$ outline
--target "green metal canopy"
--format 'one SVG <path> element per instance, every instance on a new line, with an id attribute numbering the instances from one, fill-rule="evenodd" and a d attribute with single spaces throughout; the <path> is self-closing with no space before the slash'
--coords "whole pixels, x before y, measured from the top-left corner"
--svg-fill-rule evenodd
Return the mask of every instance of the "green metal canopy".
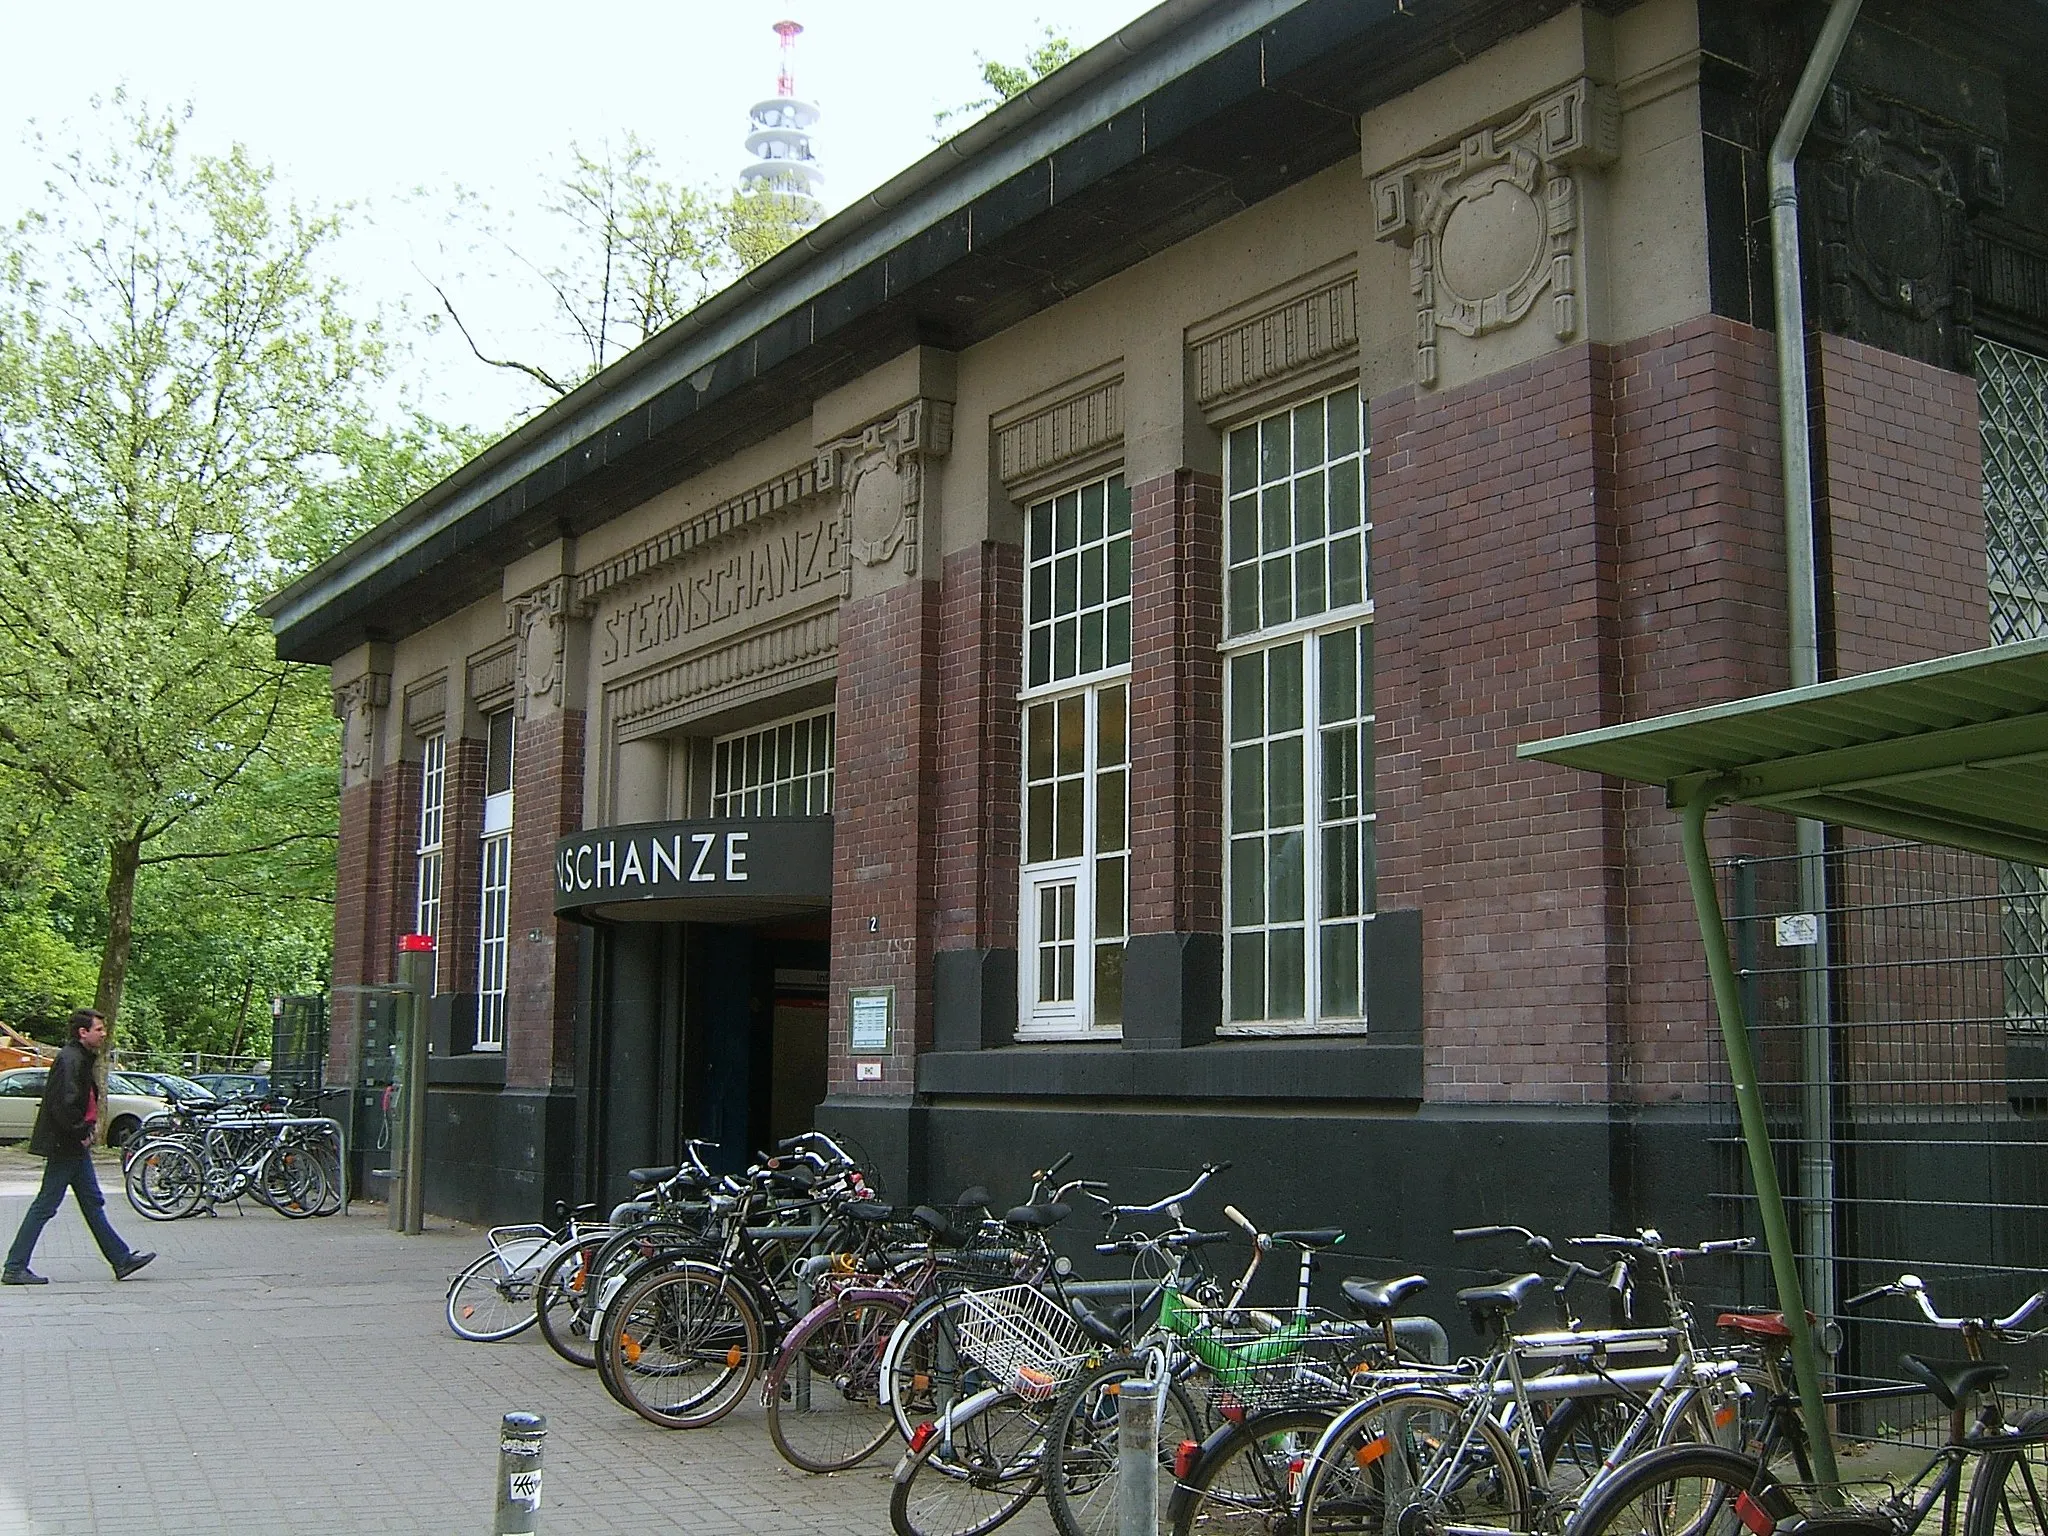
<path id="1" fill-rule="evenodd" d="M 2048 866 L 2048 640 L 2034 640 L 1526 745 L 1517 754 L 1666 788 L 1674 810 L 1700 799 L 1757 806 L 1909 840 L 1947 844 L 2004 859 Z"/>
<path id="2" fill-rule="evenodd" d="M 1743 804 L 1911 840 L 1949 845 L 2002 859 L 2048 866 L 2048 639 L 2009 645 L 1522 746 L 1517 755 L 1665 787 L 1669 804 L 1682 816 L 1686 865 L 1778 1296 L 1790 1332 L 1802 1408 L 1820 1482 L 1839 1483 L 1815 1351 L 1705 835 L 1705 816 L 1718 805 Z"/>

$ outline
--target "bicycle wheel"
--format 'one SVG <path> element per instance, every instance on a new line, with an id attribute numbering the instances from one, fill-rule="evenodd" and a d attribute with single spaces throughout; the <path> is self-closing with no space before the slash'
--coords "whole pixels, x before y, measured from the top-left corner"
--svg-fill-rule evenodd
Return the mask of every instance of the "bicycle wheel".
<path id="1" fill-rule="evenodd" d="M 1573 1525 L 1574 1536 L 1750 1536 L 1795 1514 L 1793 1498 L 1755 1459 L 1721 1447 L 1681 1444 L 1649 1452 L 1628 1464 L 1581 1509 Z"/>
<path id="2" fill-rule="evenodd" d="M 563 1248 L 544 1268 L 536 1284 L 535 1303 L 540 1332 L 552 1349 L 568 1362 L 586 1368 L 594 1368 L 598 1360 L 592 1335 L 595 1289 L 592 1280 L 592 1262 L 609 1235 L 601 1233 L 588 1235 Z"/>
<path id="3" fill-rule="evenodd" d="M 446 1303 L 446 1316 L 452 1331 L 464 1339 L 481 1342 L 498 1342 L 515 1336 L 536 1323 L 532 1274 L 508 1274 L 494 1250 L 471 1263 L 450 1282 Z"/>
<path id="4" fill-rule="evenodd" d="M 958 1422 L 930 1430 L 921 1449 L 904 1455 L 893 1474 L 890 1508 L 891 1525 L 898 1536 L 975 1536 L 996 1529 L 1016 1514 L 1039 1491 L 1044 1427 L 1044 1408 L 1007 1393 L 993 1393 L 988 1403 Z"/>
<path id="5" fill-rule="evenodd" d="M 2013 1450 L 1992 1454 L 1982 1459 L 1970 1493 L 1964 1524 L 1965 1536 L 2044 1536 L 2048 1531 L 2048 1410 L 2036 1409 L 2022 1416 L 2013 1427 L 2019 1443 Z"/>
<path id="6" fill-rule="evenodd" d="M 1044 1479 L 1048 1506 L 1061 1536 L 1116 1536 L 1119 1516 L 1118 1416 L 1122 1385 L 1146 1377 L 1150 1363 L 1141 1357 L 1121 1356 L 1099 1361 L 1084 1369 L 1062 1394 L 1048 1424 Z M 1165 1509 L 1171 1500 L 1174 1461 L 1182 1442 L 1202 1439 L 1199 1412 L 1179 1382 L 1170 1380 L 1158 1435 L 1159 1508 Z"/>
<path id="7" fill-rule="evenodd" d="M 1541 1429 L 1540 1445 L 1552 1497 L 1568 1507 L 1583 1498 L 1609 1455 L 1636 1426 L 1640 1407 L 1636 1400 L 1608 1394 L 1564 1399 L 1556 1403 Z M 1730 1446 L 1738 1430 L 1733 1391 L 1711 1402 L 1697 1389 L 1687 1389 L 1675 1412 L 1667 1411 L 1663 1420 L 1637 1442 L 1636 1453 L 1654 1446 L 1688 1443 Z M 1725 1412 L 1726 1426 L 1715 1423 Z"/>
<path id="8" fill-rule="evenodd" d="M 1310 1452 L 1338 1410 L 1332 1407 L 1287 1409 L 1258 1414 L 1218 1429 L 1203 1445 L 1187 1475 L 1177 1483 L 1166 1513 L 1174 1536 L 1193 1536 L 1197 1532 L 1249 1536 L 1291 1536 L 1296 1488 Z"/>
<path id="9" fill-rule="evenodd" d="M 909 1310 L 906 1302 L 889 1296 L 855 1300 L 842 1297 L 830 1312 L 810 1320 L 785 1341 L 767 1391 L 767 1421 L 772 1440 L 786 1460 L 806 1471 L 824 1473 L 848 1469 L 865 1460 L 893 1436 L 894 1420 L 880 1400 L 881 1359 L 895 1328 Z"/>
<path id="10" fill-rule="evenodd" d="M 194 1214 L 205 1195 L 204 1169 L 198 1157 L 184 1144 L 171 1141 L 153 1142 L 140 1149 L 124 1171 L 124 1187 L 132 1207 L 147 1219 L 162 1221 L 176 1220 Z"/>
<path id="11" fill-rule="evenodd" d="M 325 1175 L 318 1160 L 302 1148 L 288 1144 L 275 1149 L 262 1165 L 251 1188 L 264 1203 L 288 1218 L 302 1219 L 315 1215 L 327 1198 Z"/>
<path id="12" fill-rule="evenodd" d="M 687 1261 L 655 1270 L 627 1286 L 607 1311 L 599 1341 L 600 1372 L 615 1398 L 647 1420 L 667 1428 L 695 1428 L 715 1422 L 739 1403 L 761 1368 L 762 1332 L 757 1310 L 743 1287 L 722 1269 Z"/>
<path id="13" fill-rule="evenodd" d="M 1314 1451 L 1302 1478 L 1299 1533 L 1377 1533 L 1398 1529 L 1402 1536 L 1426 1536 L 1448 1523 L 1527 1531 L 1530 1501 L 1516 1448 L 1491 1416 L 1446 1391 L 1397 1388 L 1359 1402 L 1335 1419 Z M 1467 1426 L 1470 1411 L 1480 1417 Z"/>
<path id="14" fill-rule="evenodd" d="M 987 1371 L 964 1358 L 958 1349 L 958 1323 L 965 1304 L 963 1291 L 923 1301 L 902 1321 L 883 1359 L 885 1395 L 898 1434 L 907 1442 L 919 1424 L 938 1421 L 950 1408 L 984 1388 L 998 1384 Z"/>

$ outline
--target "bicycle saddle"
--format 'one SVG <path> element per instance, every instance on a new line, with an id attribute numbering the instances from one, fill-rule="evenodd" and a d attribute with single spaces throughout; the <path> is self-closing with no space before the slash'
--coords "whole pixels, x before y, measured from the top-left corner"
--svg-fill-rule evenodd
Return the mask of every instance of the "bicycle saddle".
<path id="1" fill-rule="evenodd" d="M 1106 1313 L 1097 1311 L 1082 1297 L 1068 1297 L 1068 1303 L 1071 1314 L 1084 1330 L 1098 1341 L 1111 1346 L 1121 1346 L 1136 1311 L 1134 1306 L 1127 1304 L 1110 1308 Z"/>
<path id="2" fill-rule="evenodd" d="M 978 1208 L 987 1206 L 992 1198 L 985 1186 L 974 1185 L 960 1192 L 954 1203 L 958 1208 Z"/>
<path id="3" fill-rule="evenodd" d="M 967 1246 L 972 1240 L 971 1234 L 962 1231 L 942 1212 L 930 1205 L 919 1205 L 912 1211 L 912 1219 L 929 1232 L 934 1243 L 946 1247 L 961 1248 Z"/>
<path id="4" fill-rule="evenodd" d="M 677 1165 L 659 1167 L 640 1167 L 627 1170 L 627 1178 L 636 1185 L 651 1185 L 660 1183 L 674 1176 L 679 1170 Z"/>
<path id="5" fill-rule="evenodd" d="M 2008 1367 L 1998 1362 L 1962 1360 L 1956 1361 L 1931 1359 L 1908 1353 L 1901 1356 L 1901 1364 L 1907 1375 L 1925 1384 L 1945 1407 L 1955 1408 L 1960 1398 L 2006 1378 L 2010 1373 Z"/>
<path id="6" fill-rule="evenodd" d="M 1341 1284 L 1344 1295 L 1363 1319 L 1373 1324 L 1384 1323 L 1407 1298 L 1427 1288 L 1428 1281 L 1421 1275 L 1410 1275 L 1386 1282 L 1376 1283 L 1360 1278 L 1346 1278 Z"/>
<path id="7" fill-rule="evenodd" d="M 1534 1294 L 1544 1287 L 1543 1275 L 1531 1272 L 1496 1285 L 1460 1289 L 1456 1294 L 1456 1302 L 1469 1310 L 1476 1325 L 1482 1326 L 1489 1320 L 1506 1318 L 1514 1313 Z"/>
<path id="8" fill-rule="evenodd" d="M 1042 1206 L 1025 1205 L 1011 1208 L 1004 1217 L 1005 1224 L 1030 1229 L 1045 1229 L 1057 1224 L 1070 1213 L 1070 1208 L 1061 1202 Z"/>
<path id="9" fill-rule="evenodd" d="M 1346 1235 L 1342 1229 L 1329 1228 L 1323 1229 L 1277 1231 L 1270 1234 L 1273 1240 L 1312 1250 L 1331 1247 L 1341 1243 Z"/>
<path id="10" fill-rule="evenodd" d="M 896 1219 L 896 1208 L 892 1205 L 871 1201 L 854 1201 L 845 1206 L 841 1213 L 848 1220 L 867 1223 L 885 1223 Z"/>

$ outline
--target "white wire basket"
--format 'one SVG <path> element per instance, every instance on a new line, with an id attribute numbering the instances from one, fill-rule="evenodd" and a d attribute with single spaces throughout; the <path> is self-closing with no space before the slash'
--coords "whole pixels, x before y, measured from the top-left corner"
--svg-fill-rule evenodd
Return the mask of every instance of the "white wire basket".
<path id="1" fill-rule="evenodd" d="M 534 1224 L 520 1224 L 491 1228 L 487 1235 L 489 1243 L 507 1276 L 513 1278 L 538 1273 L 556 1246 L 552 1231 L 546 1226 Z"/>
<path id="2" fill-rule="evenodd" d="M 959 1352 L 1025 1397 L 1046 1398 L 1073 1378 L 1092 1352 L 1083 1331 L 1055 1300 L 1030 1285 L 1020 1284 L 964 1293 L 958 1325 Z"/>

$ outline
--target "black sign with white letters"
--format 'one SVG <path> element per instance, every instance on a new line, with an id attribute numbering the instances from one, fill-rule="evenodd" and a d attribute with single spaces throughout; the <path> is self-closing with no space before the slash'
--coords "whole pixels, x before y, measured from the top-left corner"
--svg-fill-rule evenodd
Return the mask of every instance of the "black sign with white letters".
<path id="1" fill-rule="evenodd" d="M 560 839 L 555 854 L 556 911 L 566 916 L 627 903 L 743 902 L 760 906 L 827 905 L 831 894 L 832 819 L 828 816 L 686 821 L 598 828 Z"/>

